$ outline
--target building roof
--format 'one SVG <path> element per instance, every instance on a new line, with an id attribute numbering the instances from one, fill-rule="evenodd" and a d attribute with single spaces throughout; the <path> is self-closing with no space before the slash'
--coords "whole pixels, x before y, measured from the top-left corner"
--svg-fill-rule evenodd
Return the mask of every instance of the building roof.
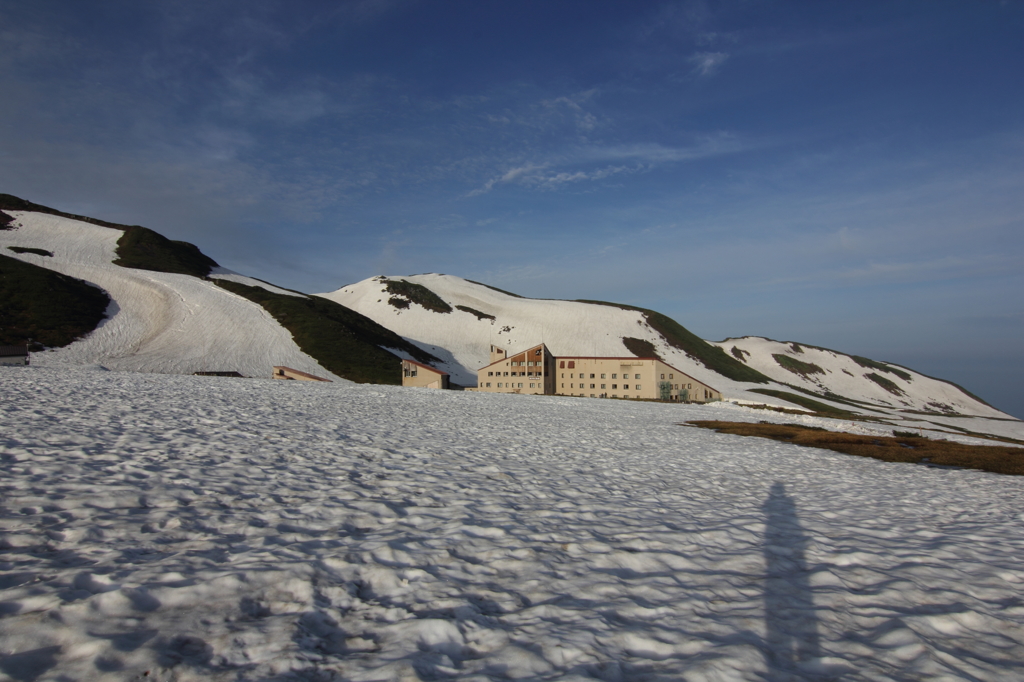
<path id="1" fill-rule="evenodd" d="M 511 354 L 506 351 L 506 356 L 479 369 L 476 371 L 480 371 L 504 361 L 510 361 L 511 357 L 522 354 L 528 353 L 528 352 L 537 348 L 543 348 L 547 350 L 546 344 L 542 343 L 526 349 L 518 353 Z M 549 349 L 548 352 L 550 354 Z"/>
<path id="2" fill-rule="evenodd" d="M 23 345 L 21 346 L 0 346 L 0 357 L 23 356 L 29 355 L 27 345 Z"/>
<path id="3" fill-rule="evenodd" d="M 331 380 L 311 374 L 285 366 L 274 366 L 273 370 L 284 370 L 293 374 L 305 377 L 309 379 L 324 382 L 331 382 Z"/>
<path id="4" fill-rule="evenodd" d="M 430 366 L 413 360 L 403 359 L 403 363 L 409 363 L 423 368 L 431 371 L 440 375 L 449 376 L 448 373 Z"/>

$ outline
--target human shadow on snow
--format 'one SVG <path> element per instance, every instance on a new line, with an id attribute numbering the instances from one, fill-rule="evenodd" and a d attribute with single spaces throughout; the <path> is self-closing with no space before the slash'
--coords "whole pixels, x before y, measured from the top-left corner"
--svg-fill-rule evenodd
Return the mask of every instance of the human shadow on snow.
<path id="1" fill-rule="evenodd" d="M 795 502 L 787 494 L 783 483 L 775 481 L 763 506 L 766 526 L 762 549 L 766 566 L 764 594 L 765 622 L 765 636 L 763 651 L 770 679 L 787 679 L 798 671 L 802 663 L 808 663 L 821 656 L 818 626 L 806 557 L 806 549 L 809 539 L 799 521 Z"/>

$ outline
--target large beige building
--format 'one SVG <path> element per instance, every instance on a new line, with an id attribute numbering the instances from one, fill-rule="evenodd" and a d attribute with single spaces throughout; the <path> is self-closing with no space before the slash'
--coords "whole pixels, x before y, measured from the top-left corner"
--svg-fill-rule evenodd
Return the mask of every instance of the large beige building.
<path id="1" fill-rule="evenodd" d="M 541 344 L 509 358 L 505 350 L 492 345 L 491 349 L 490 364 L 478 371 L 477 391 L 489 392 L 536 394 L 553 394 L 555 385 L 553 369 L 554 359 L 545 346 Z"/>
<path id="2" fill-rule="evenodd" d="M 517 393 L 690 402 L 706 402 L 721 400 L 720 392 L 654 357 L 616 357 L 552 356 L 542 343 L 515 356 L 507 357 L 503 349 L 491 346 L 491 364 L 478 370 L 478 391 L 487 392 Z"/>
<path id="3" fill-rule="evenodd" d="M 402 360 L 402 385 L 410 387 L 421 387 L 443 389 L 449 389 L 449 374 L 424 364 L 411 360 Z"/>

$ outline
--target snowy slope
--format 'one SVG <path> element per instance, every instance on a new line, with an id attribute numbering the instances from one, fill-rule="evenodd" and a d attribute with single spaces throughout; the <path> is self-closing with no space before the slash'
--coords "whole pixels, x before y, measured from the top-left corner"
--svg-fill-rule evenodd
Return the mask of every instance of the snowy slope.
<path id="1" fill-rule="evenodd" d="M 714 343 L 729 353 L 742 355 L 743 362 L 775 380 L 815 391 L 832 393 L 864 402 L 871 406 L 893 409 L 924 411 L 936 414 L 965 415 L 1000 418 L 1010 418 L 1006 414 L 987 406 L 968 395 L 951 383 L 931 378 L 900 366 L 877 363 L 880 367 L 860 364 L 851 356 L 834 351 L 790 342 L 780 342 L 759 337 L 745 337 Z M 803 373 L 785 368 L 775 356 L 782 356 L 813 367 Z"/>
<path id="2" fill-rule="evenodd" d="M 113 300 L 107 319 L 92 334 L 64 348 L 32 354 L 32 363 L 47 366 L 98 364 L 117 370 L 165 373 L 191 373 L 197 371 L 236 371 L 248 376 L 269 376 L 274 365 L 284 365 L 328 378 L 338 379 L 297 347 L 290 333 L 259 306 L 206 281 L 186 275 L 123 268 L 112 263 L 121 231 L 44 213 L 8 211 L 17 221 L 18 228 L 0 232 L 0 249 L 5 255 L 76 277 L 104 289 Z M 278 288 L 222 269 L 212 275 L 274 290 Z M 38 247 L 53 252 L 53 257 L 13 253 L 6 246 Z"/>
<path id="3" fill-rule="evenodd" d="M 347 384 L 312 384 L 28 367 L 0 371 L 0 462 L 0 679 L 23 680 L 560 680 L 846 680 L 1018 680 L 1024 678 L 1024 566 L 1024 478 L 887 463 L 680 426 L 687 419 L 793 420 L 726 404 L 700 406 L 483 394 Z"/>
<path id="4" fill-rule="evenodd" d="M 544 342 L 555 355 L 632 356 L 621 341 L 625 336 L 650 341 L 667 363 L 723 392 L 735 392 L 752 385 L 727 379 L 690 359 L 683 352 L 668 345 L 661 335 L 649 327 L 640 312 L 609 306 L 569 301 L 519 298 L 454 276 L 435 274 L 405 277 L 387 277 L 392 280 L 403 280 L 427 287 L 453 307 L 461 305 L 495 317 L 492 321 L 458 309 L 448 313 L 436 313 L 414 304 L 403 310 L 387 303 L 391 297 L 382 278 L 373 278 L 319 295 L 342 304 L 365 315 L 445 360 L 443 367 L 456 383 L 476 386 L 476 369 L 489 364 L 489 346 L 494 344 L 514 352 Z"/>
<path id="5" fill-rule="evenodd" d="M 721 391 L 726 400 L 791 407 L 797 407 L 780 399 L 751 392 L 752 388 L 769 388 L 794 393 L 790 386 L 743 383 L 721 376 L 667 343 L 660 333 L 649 326 L 641 312 L 608 306 L 569 301 L 519 298 L 457 277 L 437 274 L 402 277 L 372 278 L 320 295 L 350 307 L 444 359 L 443 367 L 457 384 L 476 385 L 476 370 L 488 364 L 491 343 L 516 351 L 544 342 L 556 355 L 632 356 L 621 340 L 627 336 L 649 341 L 669 364 Z M 728 353 L 735 344 L 749 353 L 744 362 L 777 381 L 820 392 L 824 389 L 864 404 L 836 402 L 820 396 L 813 399 L 857 413 L 911 422 L 919 418 L 899 410 L 956 413 L 980 418 L 964 429 L 1024 437 L 1024 424 L 972 398 L 953 385 L 898 368 L 912 377 L 908 382 L 894 374 L 857 365 L 850 356 L 806 347 L 797 354 L 790 345 L 749 338 L 718 343 Z M 403 280 L 427 287 L 453 307 L 461 305 L 495 317 L 491 320 L 457 309 L 449 313 L 435 313 L 415 303 L 404 309 L 390 305 L 385 280 Z M 771 353 L 787 353 L 806 362 L 819 364 L 825 373 L 810 381 L 779 366 Z M 863 376 L 869 372 L 896 381 L 901 393 L 898 397 Z M 1012 419 L 1011 425 L 989 423 L 990 419 Z M 928 420 L 924 428 L 945 428 Z"/>

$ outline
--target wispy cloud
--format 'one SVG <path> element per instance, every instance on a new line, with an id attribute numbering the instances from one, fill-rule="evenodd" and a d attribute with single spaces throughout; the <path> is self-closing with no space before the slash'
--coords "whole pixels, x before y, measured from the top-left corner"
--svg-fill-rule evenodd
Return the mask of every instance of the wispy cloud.
<path id="1" fill-rule="evenodd" d="M 722 52 L 700 52 L 691 56 L 689 61 L 694 64 L 694 73 L 702 77 L 713 75 L 728 58 L 729 54 Z"/>

